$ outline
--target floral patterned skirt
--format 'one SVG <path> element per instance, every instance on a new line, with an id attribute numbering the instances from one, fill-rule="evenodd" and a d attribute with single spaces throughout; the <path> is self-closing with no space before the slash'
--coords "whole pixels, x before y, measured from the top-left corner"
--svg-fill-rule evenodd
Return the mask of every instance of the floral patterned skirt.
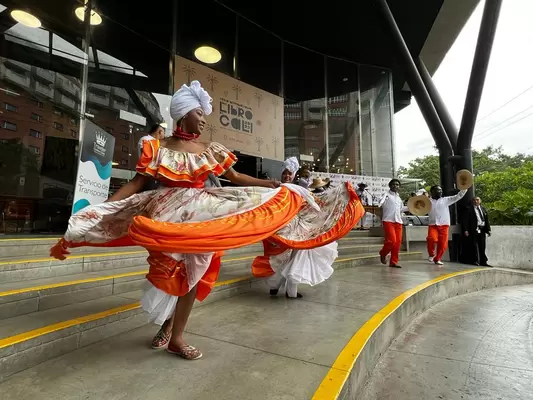
<path id="1" fill-rule="evenodd" d="M 338 186 L 317 197 L 299 186 L 285 183 L 278 190 L 258 187 L 196 189 L 192 188 L 163 188 L 136 194 L 124 200 L 89 206 L 71 217 L 65 239 L 69 247 L 90 246 L 142 246 L 149 251 L 148 261 L 150 268 L 147 278 L 157 292 L 152 293 L 151 298 L 158 298 L 157 305 L 152 301 L 142 301 L 147 309 L 169 307 L 168 302 L 162 305 L 160 291 L 173 297 L 186 295 L 197 284 L 197 298 L 202 301 L 210 292 L 217 280 L 223 251 L 263 241 L 266 254 L 254 260 L 252 271 L 256 277 L 265 277 L 274 274 L 269 259 L 286 251 L 312 249 L 324 246 L 337 240 L 349 232 L 364 214 L 364 210 L 354 190 L 349 184 Z"/>

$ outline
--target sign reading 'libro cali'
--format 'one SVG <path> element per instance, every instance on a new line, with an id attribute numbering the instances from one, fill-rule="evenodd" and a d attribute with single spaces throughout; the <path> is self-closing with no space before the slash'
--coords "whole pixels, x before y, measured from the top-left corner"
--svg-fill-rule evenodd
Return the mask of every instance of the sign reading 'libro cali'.
<path id="1" fill-rule="evenodd" d="M 112 161 L 115 145 L 115 138 L 111 135 L 89 120 L 86 120 L 80 159 L 77 173 L 76 186 L 74 191 L 73 208 L 73 214 L 89 205 L 98 204 L 107 201 L 109 190 L 112 166 Z"/>
<path id="2" fill-rule="evenodd" d="M 197 79 L 213 98 L 213 112 L 210 116 L 206 117 L 207 123 L 204 133 L 209 141 L 219 142 L 232 150 L 236 150 L 246 154 L 277 160 L 284 160 L 284 127 L 283 98 L 264 91 L 202 65 L 181 57 L 176 57 L 175 84 L 177 90 L 183 84 L 188 84 Z"/>

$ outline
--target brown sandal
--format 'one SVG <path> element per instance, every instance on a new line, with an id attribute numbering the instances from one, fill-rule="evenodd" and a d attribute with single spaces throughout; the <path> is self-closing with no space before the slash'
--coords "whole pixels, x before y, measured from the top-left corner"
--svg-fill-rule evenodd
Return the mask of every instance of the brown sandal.
<path id="1" fill-rule="evenodd" d="M 196 360 L 202 357 L 202 353 L 199 350 L 192 346 L 188 345 L 183 346 L 178 348 L 173 348 L 171 344 L 168 345 L 167 351 L 168 353 L 177 355 L 187 360 Z"/>
<path id="2" fill-rule="evenodd" d="M 167 346 L 170 340 L 171 336 L 170 334 L 167 335 L 164 330 L 164 325 L 163 325 L 155 336 L 152 341 L 152 348 L 155 349 L 159 349 L 163 348 Z"/>

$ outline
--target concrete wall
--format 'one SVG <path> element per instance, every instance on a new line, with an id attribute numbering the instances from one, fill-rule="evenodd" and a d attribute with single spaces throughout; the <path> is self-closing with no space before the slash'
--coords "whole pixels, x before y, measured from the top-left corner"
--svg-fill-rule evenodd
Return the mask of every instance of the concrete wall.
<path id="1" fill-rule="evenodd" d="M 533 270 L 533 226 L 492 226 L 492 236 L 487 239 L 487 256 L 491 265 L 501 267 L 524 269 Z"/>

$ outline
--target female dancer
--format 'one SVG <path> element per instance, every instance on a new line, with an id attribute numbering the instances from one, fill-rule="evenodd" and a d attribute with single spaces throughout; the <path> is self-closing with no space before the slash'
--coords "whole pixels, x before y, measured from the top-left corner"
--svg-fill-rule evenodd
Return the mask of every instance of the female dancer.
<path id="1" fill-rule="evenodd" d="M 149 253 L 148 262 L 150 266 L 147 278 L 151 285 L 141 300 L 142 306 L 156 323 L 161 324 L 169 320 L 154 339 L 155 348 L 168 345 L 167 351 L 189 360 L 201 358 L 201 352 L 184 341 L 183 333 L 195 299 L 202 300 L 209 294 L 219 275 L 222 251 L 252 244 L 269 238 L 264 258 L 254 262 L 255 268 L 261 267 L 263 276 L 272 275 L 268 257 L 275 253 L 270 247 L 307 249 L 323 246 L 345 235 L 357 222 L 363 212 L 356 194 L 349 184 L 332 191 L 318 203 L 307 190 L 295 185 L 279 185 L 278 181 L 257 179 L 234 171 L 232 167 L 236 162 L 236 156 L 219 143 L 204 143 L 199 140 L 206 123 L 204 116 L 212 113 L 211 98 L 197 80 L 189 86 L 183 85 L 173 96 L 170 106 L 171 117 L 178 122 L 173 138 L 145 142 L 135 178 L 114 194 L 106 203 L 89 206 L 71 217 L 68 229 L 63 238 L 51 250 L 51 256 L 65 260 L 69 247 L 88 246 L 121 246 L 136 245 L 145 247 Z M 217 177 L 223 175 L 237 185 L 248 186 L 243 188 L 226 187 L 204 188 L 210 173 Z M 156 178 L 161 184 L 157 190 L 139 193 L 148 177 Z"/>
<path id="2" fill-rule="evenodd" d="M 302 283 L 314 286 L 324 281 L 330 277 L 333 272 L 332 264 L 338 255 L 337 248 L 337 242 L 332 242 L 327 245 L 307 250 L 297 250 L 287 249 L 281 253 L 270 257 L 270 266 L 275 273 L 266 280 L 269 287 L 271 296 L 276 296 L 281 288 L 286 285 L 286 297 L 292 299 L 301 298 L 304 296 L 298 292 L 298 285 Z M 282 183 L 292 182 L 296 173 L 300 167 L 296 157 L 290 157 L 284 163 L 284 167 L 281 177 Z M 262 275 L 256 271 L 253 273 Z"/>

